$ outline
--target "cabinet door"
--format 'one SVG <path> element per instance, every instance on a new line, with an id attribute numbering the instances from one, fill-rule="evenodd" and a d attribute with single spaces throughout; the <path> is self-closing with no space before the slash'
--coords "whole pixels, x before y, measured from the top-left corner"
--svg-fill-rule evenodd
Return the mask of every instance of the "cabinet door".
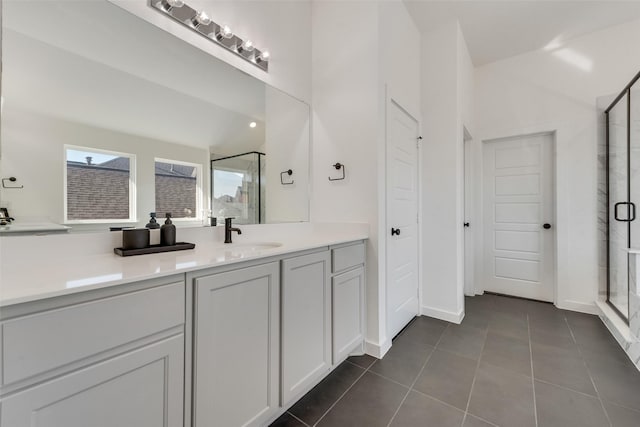
<path id="1" fill-rule="evenodd" d="M 330 369 L 331 361 L 331 321 L 329 274 L 330 262 L 329 251 L 287 259 L 282 262 L 283 277 L 282 286 L 282 397 L 285 405 L 315 384 L 320 377 Z"/>
<path id="2" fill-rule="evenodd" d="M 184 336 L 181 334 L 87 367 L 6 397 L 1 402 L 1 425 L 15 427 L 150 427 L 183 425 Z"/>
<path id="3" fill-rule="evenodd" d="M 262 425 L 278 410 L 279 368 L 279 263 L 271 263 L 195 279 L 195 325 L 194 353 L 195 427 L 230 427 Z"/>
<path id="4" fill-rule="evenodd" d="M 333 277 L 332 282 L 333 342 L 333 363 L 337 364 L 341 362 L 363 341 L 364 321 L 364 268 L 360 267 L 356 269 Z"/>

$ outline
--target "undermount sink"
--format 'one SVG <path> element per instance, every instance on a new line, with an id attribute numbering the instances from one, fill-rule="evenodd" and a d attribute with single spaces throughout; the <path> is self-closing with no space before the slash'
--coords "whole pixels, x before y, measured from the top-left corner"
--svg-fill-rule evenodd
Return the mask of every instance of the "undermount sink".
<path id="1" fill-rule="evenodd" d="M 274 242 L 256 242 L 254 243 L 248 243 L 228 244 L 224 249 L 240 252 L 254 252 L 271 249 L 274 249 L 282 246 L 282 243 Z"/>
<path id="2" fill-rule="evenodd" d="M 217 261 L 226 261 L 239 259 L 250 258 L 261 255 L 263 252 L 281 247 L 283 243 L 275 242 L 249 242 L 245 243 L 236 243 L 226 244 L 218 249 L 214 254 Z"/>

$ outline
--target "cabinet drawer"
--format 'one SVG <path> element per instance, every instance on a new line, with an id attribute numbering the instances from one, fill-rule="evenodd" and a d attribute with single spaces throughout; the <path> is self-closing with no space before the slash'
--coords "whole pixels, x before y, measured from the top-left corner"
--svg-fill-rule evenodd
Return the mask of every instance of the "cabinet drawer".
<path id="1" fill-rule="evenodd" d="M 332 273 L 340 272 L 359 265 L 363 264 L 365 260 L 365 248 L 363 243 L 359 243 L 357 244 L 351 245 L 333 249 L 332 252 Z"/>
<path id="2" fill-rule="evenodd" d="M 184 284 L 180 282 L 126 294 L 43 312 L 7 321 L 2 324 L 2 342 L 3 346 L 2 371 L 3 384 L 9 384 L 82 359 L 170 328 L 183 324 L 185 316 Z"/>
<path id="3" fill-rule="evenodd" d="M 183 426 L 184 335 L 179 334 L 162 341 L 149 345 L 36 385 L 3 399 L 0 425 L 15 427 L 49 426 L 72 427 L 134 427 Z"/>

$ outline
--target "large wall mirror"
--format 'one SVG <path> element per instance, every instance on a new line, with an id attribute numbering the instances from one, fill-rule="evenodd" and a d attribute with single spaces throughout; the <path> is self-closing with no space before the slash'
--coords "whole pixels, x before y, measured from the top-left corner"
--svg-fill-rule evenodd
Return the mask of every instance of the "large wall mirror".
<path id="1" fill-rule="evenodd" d="M 47 222 L 72 226 L 72 230 L 106 230 L 110 226 L 145 226 L 149 212 L 171 213 L 177 225 L 209 225 L 209 217 L 235 217 L 237 223 L 267 223 L 309 221 L 309 109 L 308 105 L 248 75 L 105 0 L 87 1 L 2 1 L 2 56 L 1 177 L 16 177 L 15 188 L 0 188 L 0 206 L 6 207 L 17 224 Z"/>

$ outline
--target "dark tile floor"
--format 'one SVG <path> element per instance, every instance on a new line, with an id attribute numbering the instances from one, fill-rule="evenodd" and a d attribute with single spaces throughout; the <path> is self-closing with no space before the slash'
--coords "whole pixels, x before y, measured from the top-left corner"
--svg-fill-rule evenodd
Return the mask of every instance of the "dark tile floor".
<path id="1" fill-rule="evenodd" d="M 381 361 L 368 356 L 350 357 L 271 426 L 276 427 L 328 426 L 347 427 L 403 426 L 464 427 L 500 426 L 505 427 L 549 426 L 556 427 L 640 427 L 640 375 L 599 319 L 595 316 L 559 310 L 549 304 L 491 295 L 466 298 L 466 317 L 460 326 L 425 317 L 416 318 L 394 341 L 391 349 Z"/>

